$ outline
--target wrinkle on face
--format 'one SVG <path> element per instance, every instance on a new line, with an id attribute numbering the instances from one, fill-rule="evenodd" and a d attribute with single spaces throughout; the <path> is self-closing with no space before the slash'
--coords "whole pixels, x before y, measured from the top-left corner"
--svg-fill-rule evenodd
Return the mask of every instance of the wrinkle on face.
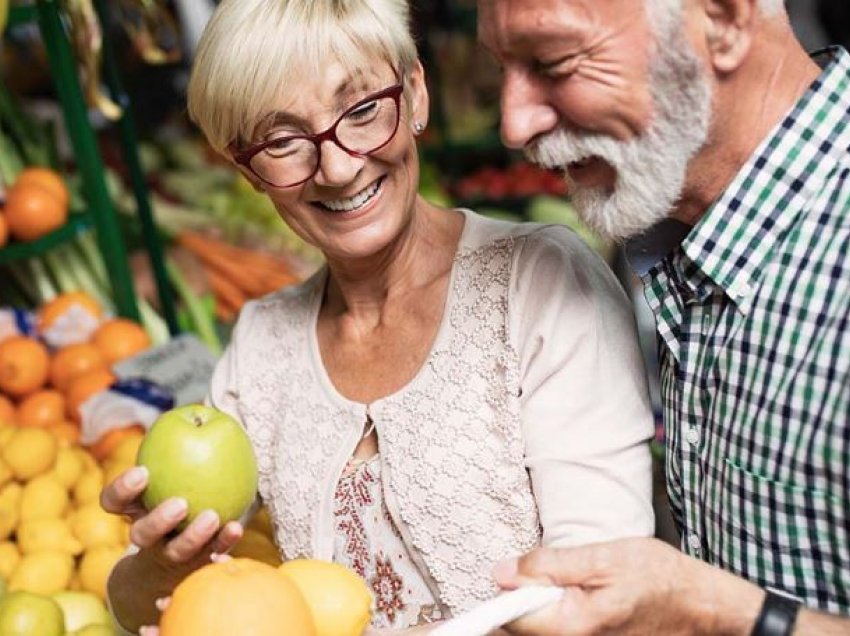
<path id="1" fill-rule="evenodd" d="M 631 0 L 604 2 L 585 0 L 546 0 L 538 2 L 523 0 L 490 0 L 482 3 L 481 39 L 507 73 L 526 75 L 526 83 L 534 85 L 533 95 L 522 96 L 521 103 L 549 107 L 558 113 L 559 124 L 573 129 L 604 134 L 623 140 L 637 136 L 647 128 L 653 112 L 648 87 L 648 66 L 652 37 L 642 2 Z"/>

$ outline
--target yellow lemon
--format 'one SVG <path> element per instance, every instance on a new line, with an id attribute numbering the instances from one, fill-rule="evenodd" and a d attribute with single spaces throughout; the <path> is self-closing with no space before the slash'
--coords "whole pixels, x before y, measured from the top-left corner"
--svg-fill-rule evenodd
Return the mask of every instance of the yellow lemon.
<path id="1" fill-rule="evenodd" d="M 44 596 L 23 591 L 8 593 L 0 601 L 0 634 L 11 636 L 35 635 L 40 636 L 61 636 L 65 633 L 63 615 L 62 610 L 56 602 Z"/>
<path id="2" fill-rule="evenodd" d="M 246 528 L 241 539 L 233 548 L 230 553 L 234 558 L 240 557 L 249 558 L 263 562 L 273 566 L 277 566 L 281 564 L 281 559 L 277 548 L 270 538 L 259 532 L 250 528 Z"/>
<path id="3" fill-rule="evenodd" d="M 89 469 L 96 468 L 99 466 L 97 460 L 85 449 L 79 446 L 72 446 L 71 448 L 83 463 L 84 469 L 88 470 Z"/>
<path id="4" fill-rule="evenodd" d="M 0 457 L 0 487 L 10 482 L 14 477 L 13 473 L 7 464 Z"/>
<path id="5" fill-rule="evenodd" d="M 9 583 L 9 590 L 21 590 L 48 595 L 67 588 L 74 570 L 74 557 L 64 552 L 47 551 L 23 555 L 11 576 Z"/>
<path id="6" fill-rule="evenodd" d="M 316 636 L 361 636 L 370 622 L 373 601 L 371 593 L 364 580 L 353 571 L 339 564 L 309 559 L 297 559 L 285 563 L 278 568 L 292 580 L 302 593 L 311 611 L 316 627 Z"/>
<path id="7" fill-rule="evenodd" d="M 99 501 L 99 496 L 104 484 L 104 479 L 102 471 L 97 467 L 93 467 L 85 470 L 73 488 L 73 496 L 76 503 L 81 506 L 85 504 Z"/>
<path id="8" fill-rule="evenodd" d="M 13 533 L 19 522 L 19 504 L 23 488 L 18 482 L 11 482 L 0 488 L 0 540 L 5 540 Z"/>
<path id="9" fill-rule="evenodd" d="M 39 519 L 21 522 L 17 530 L 16 535 L 19 549 L 24 555 L 42 551 L 54 551 L 63 552 L 73 555 L 79 555 L 83 550 L 83 545 L 73 534 L 68 524 L 64 519 Z"/>
<path id="10" fill-rule="evenodd" d="M 0 504 L 7 503 L 16 507 L 18 506 L 23 490 L 23 486 L 16 482 L 10 482 L 0 488 Z"/>
<path id="11" fill-rule="evenodd" d="M 274 533 L 267 507 L 261 506 L 249 521 L 246 527 L 257 531 L 274 540 Z"/>
<path id="12" fill-rule="evenodd" d="M 55 464 L 49 474 L 53 474 L 64 485 L 67 490 L 71 490 L 83 472 L 84 466 L 82 458 L 70 447 L 65 447 L 58 450 Z"/>
<path id="13" fill-rule="evenodd" d="M 0 447 L 5 446 L 16 430 L 16 428 L 9 425 L 7 425 L 0 428 Z"/>
<path id="14" fill-rule="evenodd" d="M 65 631 L 77 634 L 79 630 L 88 625 L 112 625 L 112 620 L 103 601 L 95 595 L 87 592 L 75 591 L 61 591 L 51 596 L 62 608 L 65 621 Z"/>
<path id="15" fill-rule="evenodd" d="M 0 576 L 4 580 L 8 580 L 19 562 L 21 557 L 18 547 L 15 542 L 9 541 L 2 541 L 0 544 Z"/>
<path id="16" fill-rule="evenodd" d="M 129 466 L 135 465 L 139 447 L 145 435 L 140 431 L 128 431 L 127 436 L 122 439 L 116 446 L 110 456 L 110 460 L 115 461 L 119 461 Z"/>
<path id="17" fill-rule="evenodd" d="M 7 442 L 0 449 L 0 455 L 17 479 L 26 481 L 46 472 L 53 466 L 56 459 L 58 448 L 58 443 L 55 437 L 45 429 L 28 427 L 15 429 Z"/>
<path id="18" fill-rule="evenodd" d="M 103 464 L 103 470 L 104 476 L 103 478 L 104 484 L 108 484 L 115 480 L 119 476 L 134 466 L 134 463 L 128 463 L 122 460 L 117 460 L 111 458 Z"/>
<path id="19" fill-rule="evenodd" d="M 65 513 L 69 503 L 69 496 L 65 487 L 53 474 L 46 474 L 35 478 L 24 485 L 19 504 L 20 516 L 21 521 L 27 521 L 35 519 L 54 518 L 60 518 Z"/>
<path id="20" fill-rule="evenodd" d="M 106 512 L 96 503 L 90 503 L 79 508 L 69 516 L 69 524 L 74 535 L 87 549 L 102 545 L 111 546 L 121 546 L 126 545 L 125 541 L 126 533 L 124 529 L 125 523 L 120 517 Z"/>
<path id="21" fill-rule="evenodd" d="M 79 565 L 78 573 L 80 585 L 82 590 L 94 593 L 104 600 L 106 599 L 106 582 L 113 566 L 126 553 L 123 547 L 99 546 L 85 552 Z"/>

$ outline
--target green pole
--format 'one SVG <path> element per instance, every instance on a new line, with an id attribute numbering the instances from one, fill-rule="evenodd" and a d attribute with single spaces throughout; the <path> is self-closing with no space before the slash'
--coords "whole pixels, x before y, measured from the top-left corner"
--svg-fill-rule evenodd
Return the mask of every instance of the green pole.
<path id="1" fill-rule="evenodd" d="M 75 155 L 77 167 L 81 174 L 84 194 L 96 231 L 98 245 L 106 266 L 118 315 L 140 322 L 128 258 L 114 208 L 110 199 L 104 177 L 104 169 L 96 138 L 88 117 L 88 111 L 79 82 L 77 68 L 69 42 L 60 17 L 57 0 L 37 0 L 38 19 L 51 70 L 62 107 L 67 129 Z"/>
<path id="2" fill-rule="evenodd" d="M 154 221 L 147 184 L 139 157 L 137 137 L 130 99 L 121 85 L 119 73 L 114 56 L 109 31 L 110 23 L 107 3 L 102 0 L 97 0 L 96 6 L 103 32 L 103 59 L 104 77 L 113 99 L 122 109 L 122 115 L 118 123 L 123 155 L 129 171 L 144 242 L 147 250 L 165 321 L 171 334 L 175 335 L 180 332 L 172 292 L 166 270 L 161 240 Z"/>

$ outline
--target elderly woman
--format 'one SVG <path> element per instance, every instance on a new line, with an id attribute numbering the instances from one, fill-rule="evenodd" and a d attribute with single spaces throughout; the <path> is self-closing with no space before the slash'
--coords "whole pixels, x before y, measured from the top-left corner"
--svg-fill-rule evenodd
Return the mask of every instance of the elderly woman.
<path id="1" fill-rule="evenodd" d="M 470 211 L 440 209 L 419 197 L 417 138 L 427 125 L 429 103 L 425 80 L 408 27 L 408 7 L 402 0 L 223 0 L 202 38 L 189 89 L 189 111 L 212 145 L 273 201 L 284 222 L 326 256 L 327 265 L 303 284 L 257 300 L 245 307 L 212 381 L 209 403 L 238 417 L 252 438 L 260 468 L 260 495 L 273 520 L 278 547 L 284 560 L 305 556 L 344 563 L 365 578 L 376 596 L 373 627 L 401 630 L 438 621 L 472 607 L 497 592 L 489 572 L 498 560 L 540 544 L 571 545 L 653 533 L 648 442 L 653 430 L 641 360 L 627 298 L 606 265 L 565 228 L 492 222 Z M 154 603 L 213 552 L 227 551 L 241 536 L 239 523 L 220 524 L 214 513 L 203 515 L 176 537 L 171 533 L 186 513 L 186 503 L 176 498 L 145 514 L 136 503 L 147 476 L 137 468 L 108 485 L 102 501 L 110 511 L 135 515 L 131 536 L 140 551 L 119 561 L 109 581 L 110 602 L 119 622 L 131 629 L 157 620 Z"/>

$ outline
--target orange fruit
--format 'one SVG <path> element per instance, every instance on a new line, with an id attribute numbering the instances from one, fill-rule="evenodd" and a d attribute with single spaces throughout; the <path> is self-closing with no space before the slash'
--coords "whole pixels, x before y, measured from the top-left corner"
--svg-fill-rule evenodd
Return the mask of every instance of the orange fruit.
<path id="1" fill-rule="evenodd" d="M 62 391 L 66 390 L 73 379 L 89 371 L 107 368 L 106 360 L 98 347 L 90 343 L 79 343 L 60 348 L 54 355 L 51 361 L 49 375 L 52 386 Z"/>
<path id="2" fill-rule="evenodd" d="M 43 387 L 47 379 L 49 366 L 49 354 L 45 346 L 33 338 L 22 336 L 12 336 L 0 341 L 0 390 L 13 397 L 19 397 L 33 392 Z"/>
<path id="3" fill-rule="evenodd" d="M 46 190 L 59 200 L 62 205 L 66 207 L 69 206 L 70 194 L 65 182 L 61 175 L 55 171 L 49 168 L 37 166 L 32 166 L 24 169 L 18 176 L 14 184 L 16 186 L 24 184 L 29 185 L 36 185 Z"/>
<path id="4" fill-rule="evenodd" d="M 66 447 L 79 445 L 81 431 L 78 424 L 65 420 L 47 427 L 47 430 L 55 436 L 59 442 L 59 447 Z"/>
<path id="5" fill-rule="evenodd" d="M 90 397 L 96 393 L 105 390 L 116 380 L 116 376 L 107 369 L 96 369 L 82 374 L 71 381 L 66 392 L 66 411 L 71 420 L 77 422 L 81 420 L 80 406 Z"/>
<path id="6" fill-rule="evenodd" d="M 38 324 L 39 330 L 44 330 L 49 329 L 56 319 L 63 315 L 75 304 L 81 307 L 99 321 L 102 315 L 102 309 L 97 301 L 91 296 L 85 292 L 81 291 L 67 292 L 59 295 L 42 305 L 38 310 Z"/>
<path id="7" fill-rule="evenodd" d="M 151 342 L 147 333 L 139 324 L 124 318 L 113 318 L 103 322 L 90 339 L 101 351 L 110 365 L 150 348 Z"/>
<path id="8" fill-rule="evenodd" d="M 4 246 L 8 242 L 9 234 L 8 223 L 4 215 L 0 213 L 0 247 Z"/>
<path id="9" fill-rule="evenodd" d="M 120 443 L 125 439 L 136 436 L 140 437 L 144 435 L 146 429 L 140 424 L 131 424 L 124 427 L 111 429 L 101 436 L 95 443 L 88 447 L 89 452 L 100 462 L 107 461 Z"/>
<path id="10" fill-rule="evenodd" d="M 16 408 L 14 403 L 7 397 L 1 394 L 0 395 L 0 423 L 11 423 L 15 421 L 16 417 Z"/>
<path id="11" fill-rule="evenodd" d="M 192 634 L 203 634 L 207 636 L 230 636 L 234 634 L 250 634 L 254 636 L 317 636 L 309 608 L 297 587 L 285 576 L 269 565 L 248 559 L 237 558 L 203 566 L 184 579 L 174 590 L 170 604 L 162 614 L 159 626 L 160 636 L 186 636 Z"/>
<path id="12" fill-rule="evenodd" d="M 18 405 L 17 414 L 17 423 L 22 426 L 30 426 L 43 427 L 58 423 L 64 420 L 65 410 L 65 399 L 62 393 L 56 390 L 48 389 L 42 389 L 25 396 Z"/>
<path id="13" fill-rule="evenodd" d="M 9 230 L 11 236 L 21 241 L 32 241 L 42 237 L 61 227 L 67 222 L 68 214 L 68 207 L 50 191 L 39 185 L 25 183 L 20 185 L 16 184 L 7 191 L 6 200 L 4 211 Z"/>

